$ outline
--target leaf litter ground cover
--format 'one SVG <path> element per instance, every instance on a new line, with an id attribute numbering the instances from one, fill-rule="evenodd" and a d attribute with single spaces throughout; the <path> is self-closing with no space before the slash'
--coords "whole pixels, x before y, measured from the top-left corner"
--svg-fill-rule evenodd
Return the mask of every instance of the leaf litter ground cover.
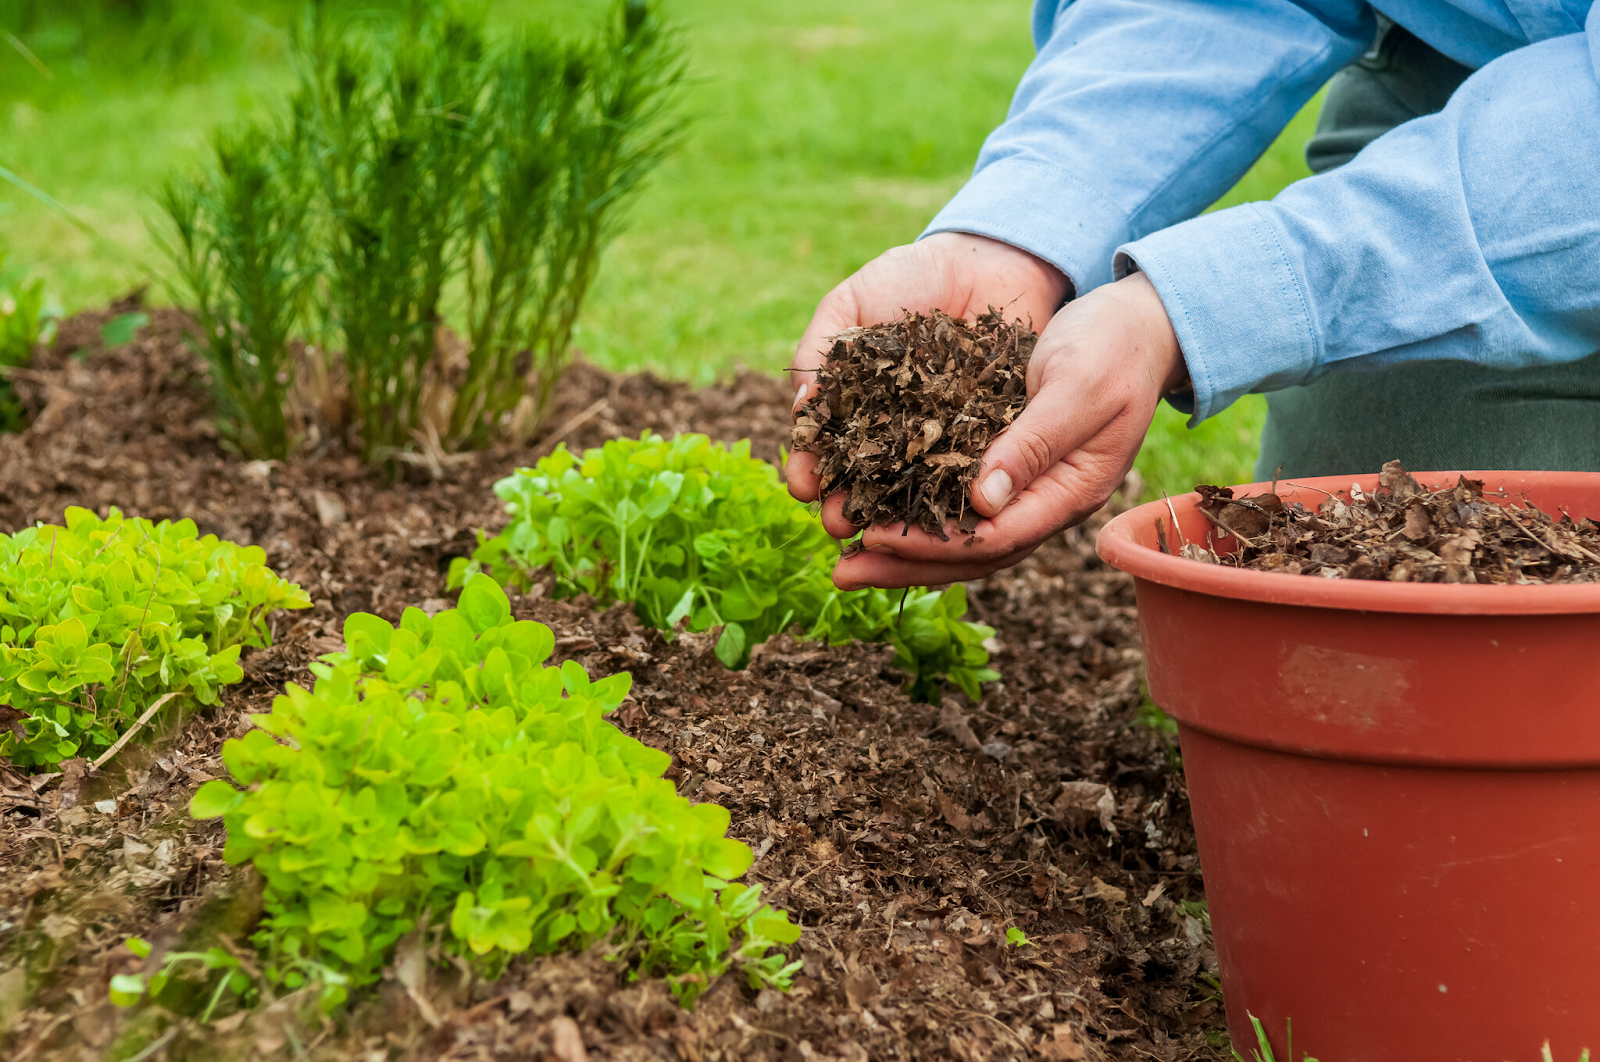
<path id="1" fill-rule="evenodd" d="M 936 311 L 929 315 L 908 312 L 895 322 L 849 330 L 837 336 L 791 434 L 794 449 L 815 453 L 822 494 L 846 492 L 845 516 L 859 526 L 907 523 L 947 539 L 947 523 L 953 520 L 959 532 L 971 536 L 980 516 L 968 506 L 969 490 L 989 441 L 1012 422 L 1026 403 L 1026 371 L 1037 336 L 1021 322 L 1009 323 L 993 308 L 971 322 Z"/>
<path id="2" fill-rule="evenodd" d="M 1181 545 L 1185 557 L 1254 570 L 1337 578 L 1415 582 L 1526 584 L 1600 581 L 1600 529 L 1592 520 L 1562 512 L 1556 517 L 1513 497 L 1485 495 L 1483 482 L 1460 476 L 1453 482 L 1424 487 L 1395 460 L 1383 465 L 1377 491 L 1363 492 L 1357 487 L 1328 495 L 1314 510 L 1297 501 L 1286 502 L 1276 491 L 1236 499 L 1231 488 L 1200 484 L 1201 510 L 1227 546 L 1237 540 L 1237 548 L 1221 553 L 1191 542 Z"/>
<path id="3" fill-rule="evenodd" d="M 446 610 L 445 569 L 505 520 L 491 486 L 512 467 L 533 464 L 554 445 L 476 455 L 391 486 L 339 450 L 284 464 L 241 464 L 221 454 L 173 314 L 160 310 L 133 346 L 102 351 L 94 313 L 63 324 L 63 340 L 19 391 L 37 415 L 27 435 L 0 438 L 0 530 L 58 517 L 68 503 L 158 519 L 191 515 L 202 531 L 263 548 L 272 567 L 310 592 L 314 609 L 272 617 L 273 646 L 242 654 L 243 681 L 223 691 L 222 703 L 127 748 L 101 772 L 0 773 L 0 1047 L 8 1058 L 119 1058 L 167 1037 L 150 1058 L 474 1059 L 488 1057 L 751 1059 L 1220 1059 L 1220 1017 L 1187 803 L 1170 738 L 1142 725 L 1137 632 L 1130 582 L 1094 559 L 1091 528 L 1057 537 L 1024 565 L 970 586 L 973 617 L 997 628 L 990 655 L 1002 678 L 977 702 L 912 703 L 887 646 L 799 644 L 782 638 L 756 651 L 748 671 L 726 670 L 709 633 L 666 640 L 621 604 L 599 613 L 583 598 L 557 602 L 543 583 L 511 598 L 513 614 L 551 627 L 555 661 L 573 660 L 595 676 L 629 672 L 633 689 L 610 719 L 627 734 L 672 756 L 666 775 L 682 796 L 728 807 L 731 835 L 757 855 L 746 881 L 803 927 L 793 992 L 751 991 L 739 978 L 723 977 L 688 1011 L 654 978 L 633 983 L 598 951 L 516 959 L 492 982 L 404 951 L 337 1026 L 298 1022 L 289 1000 L 244 1013 L 225 1001 L 201 1024 L 209 994 L 188 963 L 195 1004 L 179 1020 L 153 1007 L 119 1010 L 106 1000 L 111 976 L 153 972 L 163 952 L 225 952 L 258 961 L 246 942 L 263 914 L 259 876 L 224 862 L 221 824 L 191 821 L 185 809 L 201 784 L 228 776 L 221 750 L 321 655 L 342 651 L 345 616 L 368 610 L 396 623 L 407 605 Z M 775 460 L 789 428 L 787 388 L 755 375 L 699 394 L 643 376 L 613 377 L 585 367 L 568 379 L 549 422 L 575 448 L 641 432 L 701 430 Z M 127 936 L 146 937 L 156 950 L 144 961 L 123 946 Z M 1025 931 L 1029 945 L 1007 945 L 1007 928 Z"/>

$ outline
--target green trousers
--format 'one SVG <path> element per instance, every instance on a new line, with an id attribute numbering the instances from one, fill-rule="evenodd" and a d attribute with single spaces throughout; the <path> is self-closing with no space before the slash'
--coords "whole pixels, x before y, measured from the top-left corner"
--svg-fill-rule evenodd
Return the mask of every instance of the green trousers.
<path id="1" fill-rule="evenodd" d="M 1269 480 L 1280 466 L 1286 478 L 1377 472 L 1384 462 L 1397 458 L 1412 470 L 1485 469 L 1600 470 L 1600 354 L 1576 362 L 1508 371 L 1452 361 L 1425 361 L 1374 371 L 1336 369 L 1306 385 L 1271 393 L 1256 475 Z M 1440 110 L 1470 72 L 1400 28 L 1382 19 L 1374 48 L 1331 80 L 1316 132 L 1306 146 L 1307 162 L 1316 173 L 1344 164 L 1372 140 L 1405 121 Z"/>

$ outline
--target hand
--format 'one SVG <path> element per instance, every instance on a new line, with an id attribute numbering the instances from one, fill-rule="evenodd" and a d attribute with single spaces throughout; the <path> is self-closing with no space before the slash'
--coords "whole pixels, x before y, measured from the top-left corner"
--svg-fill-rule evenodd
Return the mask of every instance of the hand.
<path id="1" fill-rule="evenodd" d="M 980 578 L 1022 560 L 1050 536 L 1085 519 L 1104 504 L 1131 468 L 1162 393 L 1182 385 L 1186 371 L 1177 340 L 1157 292 L 1143 274 L 1134 274 L 1067 304 L 1048 322 L 1031 359 L 1028 374 L 1029 404 L 1015 422 L 989 445 L 973 487 L 972 504 L 982 516 L 972 545 L 960 534 L 945 542 L 915 527 L 902 536 L 903 524 L 867 528 L 863 536 L 864 551 L 839 561 L 833 581 L 843 589 L 943 584 Z M 822 511 L 824 526 L 834 537 L 849 538 L 856 530 L 843 515 L 843 496 L 827 498 Z"/>
<path id="2" fill-rule="evenodd" d="M 790 375 L 796 389 L 795 410 L 804 402 L 830 347 L 828 339 L 845 329 L 895 320 L 904 310 L 925 313 L 938 308 L 954 316 L 971 318 L 993 306 L 1010 318 L 1032 321 L 1035 328 L 1050 320 L 1071 290 L 1070 281 L 1057 268 L 1014 246 L 979 236 L 960 233 L 939 233 L 913 244 L 890 249 L 825 295 L 801 339 Z M 786 471 L 789 490 L 798 500 L 809 502 L 818 499 L 815 454 L 796 452 L 790 455 Z M 847 522 L 829 528 L 839 537 L 854 537 Z"/>

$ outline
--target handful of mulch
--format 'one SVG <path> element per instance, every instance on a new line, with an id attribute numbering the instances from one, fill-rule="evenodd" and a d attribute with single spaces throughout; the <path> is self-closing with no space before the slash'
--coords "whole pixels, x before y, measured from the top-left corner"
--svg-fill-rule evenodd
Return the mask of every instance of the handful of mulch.
<path id="1" fill-rule="evenodd" d="M 1600 527 L 1587 518 L 1576 520 L 1563 511 L 1557 519 L 1531 505 L 1516 505 L 1509 498 L 1484 496 L 1483 482 L 1462 477 L 1452 487 L 1424 488 L 1396 460 L 1383 465 L 1378 491 L 1366 494 L 1354 486 L 1340 494 L 1331 494 L 1313 511 L 1298 502 L 1287 502 L 1275 492 L 1235 499 L 1230 488 L 1200 485 L 1200 510 L 1216 528 L 1213 540 L 1225 545 L 1235 538 L 1239 548 L 1223 553 L 1196 543 L 1184 543 L 1180 552 L 1193 559 L 1262 571 L 1344 578 L 1407 582 L 1521 584 L 1600 581 Z M 1157 527 L 1165 550 L 1165 527 Z"/>
<path id="2" fill-rule="evenodd" d="M 988 443 L 1014 420 L 1026 403 L 1026 370 L 1037 339 L 1030 326 L 1006 322 L 994 307 L 971 322 L 936 311 L 930 315 L 907 312 L 895 322 L 848 330 L 836 337 L 810 397 L 799 412 L 792 434 L 793 449 L 817 454 L 822 496 L 846 491 L 845 516 L 859 526 L 906 522 L 948 541 L 945 524 L 953 518 L 960 532 L 971 535 L 981 517 L 968 504 L 969 489 Z"/>

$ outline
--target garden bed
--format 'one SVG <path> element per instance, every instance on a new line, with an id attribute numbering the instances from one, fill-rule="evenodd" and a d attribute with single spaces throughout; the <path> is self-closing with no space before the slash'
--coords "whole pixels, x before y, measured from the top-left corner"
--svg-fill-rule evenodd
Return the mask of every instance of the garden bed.
<path id="1" fill-rule="evenodd" d="M 219 748 L 316 656 L 339 648 L 343 616 L 365 609 L 395 620 L 406 605 L 444 609 L 448 561 L 471 551 L 475 529 L 505 522 L 491 484 L 562 440 L 576 448 L 648 429 L 753 439 L 754 453 L 773 460 L 788 437 L 789 393 L 777 379 L 750 374 L 701 393 L 647 376 L 614 376 L 580 363 L 563 382 L 546 436 L 528 450 L 499 450 L 411 466 L 392 484 L 336 445 L 283 465 L 235 461 L 220 450 L 177 315 L 159 310 L 134 344 L 105 352 L 98 332 L 109 311 L 66 321 L 56 346 L 18 385 L 36 418 L 25 434 L 0 437 L 0 531 L 58 518 L 68 503 L 156 518 L 190 516 L 203 531 L 265 548 L 272 566 L 311 593 L 314 610 L 274 617 L 274 647 L 245 654 L 246 681 L 223 692 L 223 704 L 125 749 L 102 773 L 28 777 L 0 768 L 0 1021 L 8 1058 L 121 1058 L 165 1036 L 152 1058 L 312 1057 L 334 1059 L 543 1057 L 733 1059 L 1212 1059 L 1221 1026 L 1187 804 L 1172 738 L 1135 720 L 1143 702 L 1131 582 L 1094 559 L 1091 527 L 1058 536 L 1020 567 L 971 586 L 972 618 L 997 628 L 994 665 L 1003 676 L 975 706 L 957 694 L 938 707 L 910 702 L 883 646 L 817 647 L 780 639 L 758 651 L 748 672 L 725 671 L 705 634 L 666 641 L 620 606 L 603 613 L 533 593 L 512 600 L 516 613 L 552 627 L 559 657 L 576 659 L 594 674 L 631 671 L 634 690 L 613 721 L 646 743 L 670 752 L 679 792 L 727 806 L 734 835 L 759 855 L 747 878 L 803 926 L 795 991 L 753 993 L 728 976 L 687 1012 L 654 980 L 630 984 L 598 953 L 517 960 L 494 984 L 408 968 L 353 1004 L 341 1024 L 301 1024 L 284 1005 L 201 1023 L 111 1007 L 107 980 L 138 963 L 121 945 L 130 934 L 174 945 L 236 947 L 243 957 L 260 898 L 252 872 L 222 863 L 222 824 L 191 822 L 184 807 L 202 781 L 223 775 Z M 1028 945 L 1007 944 L 1008 927 L 1024 930 Z"/>

